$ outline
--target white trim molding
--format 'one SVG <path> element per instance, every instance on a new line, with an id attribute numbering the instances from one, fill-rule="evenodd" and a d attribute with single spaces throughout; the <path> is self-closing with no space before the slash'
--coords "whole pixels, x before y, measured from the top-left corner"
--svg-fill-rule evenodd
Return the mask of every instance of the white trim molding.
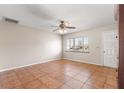
<path id="1" fill-rule="evenodd" d="M 19 68 L 25 67 L 38 64 L 46 63 L 51 61 L 62 60 L 60 59 L 53 59 L 49 60 L 39 61 L 38 62 L 31 64 L 25 65 L 14 67 L 3 69 L 0 70 L 0 72 L 2 72 L 12 70 Z"/>
<path id="2" fill-rule="evenodd" d="M 63 58 L 63 59 L 68 60 L 75 61 L 83 63 L 91 64 L 95 65 L 104 66 L 101 64 L 96 64 L 95 62 L 93 63 L 94 62 L 89 62 L 81 60 L 76 60 L 67 58 Z"/>

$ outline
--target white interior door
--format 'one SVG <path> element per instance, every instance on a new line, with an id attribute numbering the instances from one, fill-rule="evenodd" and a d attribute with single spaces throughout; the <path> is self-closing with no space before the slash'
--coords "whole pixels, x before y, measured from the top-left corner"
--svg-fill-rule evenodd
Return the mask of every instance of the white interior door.
<path id="1" fill-rule="evenodd" d="M 105 66 L 117 68 L 118 66 L 118 36 L 116 32 L 112 31 L 108 32 L 110 31 L 106 32 L 104 32 L 103 35 L 103 51 L 104 55 L 103 53 L 104 58 L 103 56 L 104 64 L 103 62 L 104 66 Z"/>

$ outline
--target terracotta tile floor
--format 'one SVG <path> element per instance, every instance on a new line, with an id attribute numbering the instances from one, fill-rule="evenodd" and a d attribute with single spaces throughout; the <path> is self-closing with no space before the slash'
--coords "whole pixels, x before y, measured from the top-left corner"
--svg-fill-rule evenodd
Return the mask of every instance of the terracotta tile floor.
<path id="1" fill-rule="evenodd" d="M 50 89 L 72 89 L 97 89 L 98 88 L 102 89 L 107 88 L 112 89 L 117 88 L 117 81 L 116 76 L 117 78 L 117 73 L 115 69 L 105 67 L 94 65 L 82 63 L 66 60 L 59 60 L 55 61 L 39 64 L 21 68 L 16 69 L 9 71 L 1 72 L 0 75 L 0 88 L 15 89 L 20 89 L 24 88 L 29 89 Z"/>

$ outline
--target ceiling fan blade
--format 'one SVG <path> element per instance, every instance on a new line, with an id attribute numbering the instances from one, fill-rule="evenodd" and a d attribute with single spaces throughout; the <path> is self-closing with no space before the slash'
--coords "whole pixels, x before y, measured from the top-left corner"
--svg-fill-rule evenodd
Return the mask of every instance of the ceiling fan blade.
<path id="1" fill-rule="evenodd" d="M 76 29 L 76 27 L 70 27 L 66 26 L 66 28 L 71 29 Z"/>
<path id="2" fill-rule="evenodd" d="M 52 31 L 54 32 L 58 30 L 60 29 L 56 29 L 54 30 Z"/>
<path id="3" fill-rule="evenodd" d="M 60 27 L 58 26 L 50 25 L 52 26 L 50 27 Z"/>

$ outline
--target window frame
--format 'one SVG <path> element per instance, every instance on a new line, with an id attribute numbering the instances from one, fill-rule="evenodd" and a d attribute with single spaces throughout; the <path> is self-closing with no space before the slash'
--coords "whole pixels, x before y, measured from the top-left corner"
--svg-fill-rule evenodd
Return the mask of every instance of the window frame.
<path id="1" fill-rule="evenodd" d="M 79 37 L 69 38 L 66 40 L 66 52 L 76 52 L 85 53 L 89 53 L 89 40 L 88 36 L 81 36 Z M 76 47 L 75 43 L 77 42 L 75 40 L 78 38 L 82 38 L 82 49 L 76 49 L 75 46 Z M 73 45 L 71 46 L 71 43 L 69 41 L 69 47 L 71 47 L 74 46 L 74 49 L 73 48 L 71 49 L 67 49 L 67 48 L 68 47 L 67 40 L 71 40 L 72 38 L 73 42 Z M 87 50 L 83 49 L 85 48 L 84 45 L 84 38 L 87 38 L 87 42 L 88 48 Z"/>

